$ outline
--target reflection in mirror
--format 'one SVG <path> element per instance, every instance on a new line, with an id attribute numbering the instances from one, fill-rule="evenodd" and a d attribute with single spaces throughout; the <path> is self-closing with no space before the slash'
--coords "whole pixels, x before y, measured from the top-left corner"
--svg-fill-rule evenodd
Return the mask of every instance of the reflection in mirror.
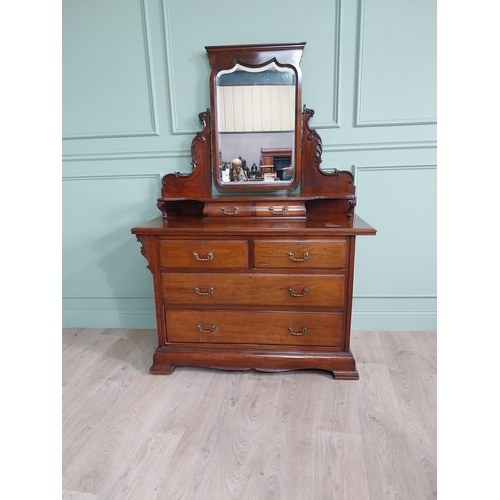
<path id="1" fill-rule="evenodd" d="M 282 68 L 272 62 L 266 66 L 258 68 L 251 68 L 236 64 L 232 69 L 220 71 L 216 78 L 218 113 L 217 117 L 219 160 L 219 183 L 226 184 L 234 182 L 252 182 L 270 184 L 277 182 L 291 184 L 295 177 L 295 167 L 293 163 L 295 135 L 296 84 L 295 73 L 289 68 Z"/>

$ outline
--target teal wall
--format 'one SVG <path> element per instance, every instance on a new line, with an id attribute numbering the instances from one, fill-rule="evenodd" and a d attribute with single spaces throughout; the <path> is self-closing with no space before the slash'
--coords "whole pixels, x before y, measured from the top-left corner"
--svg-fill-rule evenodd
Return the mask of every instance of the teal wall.
<path id="1" fill-rule="evenodd" d="M 358 197 L 357 214 L 378 229 L 377 237 L 358 237 L 353 312 L 353 329 L 436 330 L 436 0 L 315 0 L 308 2 L 289 0 L 63 0 L 63 327 L 93 327 L 155 328 L 152 277 L 130 228 L 161 214 L 154 203 L 160 192 L 160 178 L 171 171 L 190 171 L 190 143 L 200 126 L 197 115 L 209 106 L 208 79 L 210 68 L 203 46 L 248 43 L 307 42 L 301 65 L 303 72 L 303 103 L 316 111 L 311 123 L 323 139 L 323 168 L 349 169 L 355 175 Z"/>

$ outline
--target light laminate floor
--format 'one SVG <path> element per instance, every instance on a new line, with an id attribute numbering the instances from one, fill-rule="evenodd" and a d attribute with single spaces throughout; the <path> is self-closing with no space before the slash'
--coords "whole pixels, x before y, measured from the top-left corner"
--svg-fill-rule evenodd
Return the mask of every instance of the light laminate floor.
<path id="1" fill-rule="evenodd" d="M 63 457 L 63 499 L 68 500 L 223 500 L 227 499 L 250 500 L 424 500 L 436 498 L 436 332 L 352 332 L 352 348 L 360 375 L 359 381 L 336 381 L 328 374 L 312 371 L 273 373 L 220 371 L 179 366 L 172 375 L 152 375 L 148 373 L 156 343 L 156 330 L 90 329 L 63 329 Z"/>

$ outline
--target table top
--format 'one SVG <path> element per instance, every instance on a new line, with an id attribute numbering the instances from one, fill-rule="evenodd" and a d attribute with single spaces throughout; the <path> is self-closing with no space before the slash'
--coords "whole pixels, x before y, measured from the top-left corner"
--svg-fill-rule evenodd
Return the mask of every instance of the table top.
<path id="1" fill-rule="evenodd" d="M 238 217 L 231 218 L 219 217 L 171 216 L 164 220 L 161 216 L 131 229 L 132 234 L 141 234 L 160 235 L 172 232 L 189 234 L 193 233 L 198 235 L 223 232 L 229 235 L 256 233 L 263 234 L 269 233 L 274 234 L 286 233 L 323 234 L 331 236 L 335 234 L 354 235 L 376 235 L 376 230 L 355 214 L 349 219 L 345 215 L 315 216 L 300 219 L 286 218 L 268 218 L 252 217 L 248 218 Z"/>

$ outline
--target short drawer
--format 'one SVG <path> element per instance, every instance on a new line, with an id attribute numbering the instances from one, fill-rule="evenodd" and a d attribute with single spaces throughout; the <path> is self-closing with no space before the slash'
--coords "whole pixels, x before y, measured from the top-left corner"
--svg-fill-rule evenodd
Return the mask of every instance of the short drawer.
<path id="1" fill-rule="evenodd" d="M 205 202 L 203 214 L 208 217 L 251 217 L 253 214 L 253 207 L 251 202 L 226 202 L 219 200 L 212 202 Z"/>
<path id="2" fill-rule="evenodd" d="M 166 314 L 167 336 L 168 342 L 236 343 L 274 345 L 341 346 L 342 333 L 342 313 L 306 313 L 284 312 L 232 311 L 214 310 L 210 311 L 198 310 L 167 310 Z"/>
<path id="3" fill-rule="evenodd" d="M 159 240 L 160 266 L 164 268 L 179 269 L 191 268 L 208 269 L 226 268 L 239 269 L 243 269 L 248 267 L 248 243 L 244 240 Z"/>
<path id="4" fill-rule="evenodd" d="M 286 218 L 291 217 L 304 217 L 306 214 L 306 210 L 304 201 L 285 201 L 282 203 L 276 203 L 267 201 L 257 201 L 255 204 L 255 216 L 258 217 Z"/>
<path id="5" fill-rule="evenodd" d="M 345 268 L 347 257 L 347 241 L 343 238 L 331 241 L 255 241 L 254 246 L 254 264 L 256 268 L 291 268 L 295 269 L 330 268 Z"/>
<path id="6" fill-rule="evenodd" d="M 240 306 L 248 308 L 255 306 L 281 308 L 338 308 L 343 306 L 345 285 L 345 278 L 344 274 L 316 275 L 296 274 L 290 275 L 268 274 L 206 273 L 201 274 L 185 273 L 164 273 L 162 277 L 163 300 L 166 305 Z"/>

